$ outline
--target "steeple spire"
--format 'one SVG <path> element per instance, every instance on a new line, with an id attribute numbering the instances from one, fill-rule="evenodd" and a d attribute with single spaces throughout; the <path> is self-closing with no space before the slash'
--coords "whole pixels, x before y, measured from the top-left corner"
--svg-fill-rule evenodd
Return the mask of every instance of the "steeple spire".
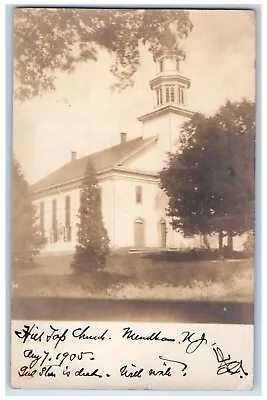
<path id="1" fill-rule="evenodd" d="M 157 135 L 158 137 L 158 146 L 164 153 L 172 152 L 175 145 L 174 143 L 180 135 L 180 130 L 183 123 L 195 114 L 187 108 L 187 91 L 190 86 L 190 79 L 184 76 L 182 72 L 181 66 L 186 56 L 178 44 L 176 36 L 169 30 L 164 36 L 157 47 L 153 51 L 154 61 L 157 69 L 155 78 L 150 81 L 150 86 L 154 95 L 154 109 L 147 113 L 138 117 L 138 121 L 142 122 L 142 134 L 144 138 Z"/>
<path id="2" fill-rule="evenodd" d="M 154 108 L 158 109 L 167 106 L 176 106 L 180 108 L 187 108 L 187 90 L 190 86 L 190 80 L 182 75 L 181 70 L 181 63 L 185 57 L 183 52 L 177 48 L 177 44 L 174 42 L 172 46 L 169 46 L 158 51 L 154 54 L 154 58 L 157 68 L 157 76 L 150 81 L 150 86 L 154 93 Z"/>

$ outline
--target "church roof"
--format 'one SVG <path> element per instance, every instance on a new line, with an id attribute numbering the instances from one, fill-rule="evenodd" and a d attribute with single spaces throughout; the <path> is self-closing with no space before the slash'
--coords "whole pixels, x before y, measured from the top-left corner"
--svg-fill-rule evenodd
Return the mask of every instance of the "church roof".
<path id="1" fill-rule="evenodd" d="M 87 163 L 90 160 L 97 173 L 114 168 L 122 163 L 127 159 L 140 151 L 145 147 L 154 141 L 155 141 L 156 137 L 152 137 L 145 139 L 139 137 L 132 140 L 122 142 L 119 144 L 95 153 L 85 156 L 81 158 L 72 160 L 47 176 L 32 185 L 31 188 L 33 192 L 38 192 L 53 187 L 66 184 L 69 182 L 77 180 L 83 177 Z"/>

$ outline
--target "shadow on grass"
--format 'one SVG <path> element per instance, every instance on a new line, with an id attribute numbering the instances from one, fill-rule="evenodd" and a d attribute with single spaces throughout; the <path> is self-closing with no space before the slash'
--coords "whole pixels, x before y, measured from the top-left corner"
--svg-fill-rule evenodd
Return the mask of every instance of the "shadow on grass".
<path id="1" fill-rule="evenodd" d="M 14 276 L 20 275 L 41 274 L 43 275 L 56 274 L 58 271 L 60 275 L 62 275 L 69 272 L 70 266 L 73 256 L 71 255 L 66 255 L 62 254 L 57 256 L 53 255 L 37 256 L 34 261 L 26 264 L 19 263 L 13 264 L 11 269 L 12 273 L 12 278 L 14 274 Z"/>
<path id="2" fill-rule="evenodd" d="M 237 280 L 242 279 L 243 275 L 253 270 L 253 259 L 244 259 L 247 254 L 243 253 L 236 254 L 236 261 L 218 260 L 215 256 L 215 252 L 190 252 L 163 252 L 158 253 L 118 254 L 109 254 L 105 268 L 97 270 L 91 270 L 86 273 L 75 272 L 70 266 L 73 256 L 47 257 L 39 258 L 37 263 L 24 269 L 12 270 L 12 280 L 15 286 L 14 296 L 38 296 L 43 295 L 52 297 L 62 293 L 67 295 L 69 293 L 76 294 L 84 293 L 84 297 L 89 293 L 97 296 L 129 286 L 141 287 L 145 286 L 149 289 L 157 286 L 182 287 L 193 287 L 199 284 L 201 286 L 216 283 L 220 285 L 235 285 Z M 242 257 L 245 261 L 239 262 Z M 216 263 L 212 262 L 215 258 Z"/>
<path id="3" fill-rule="evenodd" d="M 116 286 L 122 286 L 133 282 L 133 278 L 125 274 L 117 273 L 111 273 L 104 270 L 94 270 L 87 273 L 81 274 L 77 272 L 73 272 L 73 274 L 68 276 L 68 280 L 70 283 L 78 285 L 82 290 L 97 294 L 106 291 L 107 289 L 111 289 Z"/>
<path id="4" fill-rule="evenodd" d="M 221 260 L 214 264 L 210 261 L 194 262 L 178 262 L 174 260 L 161 259 L 159 263 L 155 263 L 151 258 L 141 255 L 130 258 L 128 263 L 120 265 L 116 271 L 111 268 L 100 270 L 94 270 L 84 274 L 76 273 L 68 277 L 69 281 L 75 284 L 84 290 L 88 290 L 92 293 L 98 293 L 114 289 L 124 287 L 129 284 L 136 286 L 144 285 L 150 288 L 162 285 L 172 287 L 176 287 L 180 286 L 187 287 L 193 287 L 196 283 L 201 284 L 219 283 L 223 285 L 227 284 L 229 285 L 233 283 L 235 277 L 241 277 L 245 270 L 251 270 L 251 260 L 245 260 L 241 264 L 236 261 L 230 263 L 226 260 Z"/>
<path id="5" fill-rule="evenodd" d="M 12 309 L 11 313 L 12 319 L 27 320 L 49 320 L 88 321 L 92 320 L 99 321 L 123 321 L 176 322 L 199 323 L 240 324 L 253 324 L 254 308 L 252 303 L 215 302 L 203 301 L 171 301 L 139 300 L 114 300 L 84 299 L 56 298 L 36 298 L 32 299 L 25 297 L 18 297 L 12 299 Z"/>
<path id="6" fill-rule="evenodd" d="M 146 253 L 142 254 L 142 258 L 149 259 L 155 262 L 181 262 L 204 261 L 211 261 L 220 259 L 220 255 L 218 250 L 193 250 L 189 251 L 165 251 L 150 253 Z M 251 253 L 234 251 L 229 254 L 225 250 L 222 260 L 233 259 L 246 259 L 251 257 L 254 255 Z"/>

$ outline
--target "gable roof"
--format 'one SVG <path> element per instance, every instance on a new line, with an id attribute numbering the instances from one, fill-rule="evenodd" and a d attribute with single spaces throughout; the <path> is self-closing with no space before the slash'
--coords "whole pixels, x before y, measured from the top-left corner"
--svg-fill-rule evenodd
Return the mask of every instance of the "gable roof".
<path id="1" fill-rule="evenodd" d="M 156 140 L 156 137 L 152 137 L 145 139 L 139 137 L 132 140 L 126 141 L 114 146 L 69 162 L 39 181 L 31 185 L 31 190 L 35 192 L 43 190 L 52 187 L 66 184 L 68 182 L 80 179 L 84 176 L 85 169 L 89 159 L 97 173 L 100 173 L 113 168 L 119 165 L 127 159 L 137 153 L 138 153 L 145 147 Z"/>

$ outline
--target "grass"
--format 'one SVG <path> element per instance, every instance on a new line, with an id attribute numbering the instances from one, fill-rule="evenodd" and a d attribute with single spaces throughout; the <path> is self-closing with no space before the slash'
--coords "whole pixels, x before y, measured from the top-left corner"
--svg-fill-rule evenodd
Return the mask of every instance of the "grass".
<path id="1" fill-rule="evenodd" d="M 195 254 L 172 252 L 130 253 L 112 254 L 108 257 L 107 262 L 103 270 L 89 272 L 86 276 L 81 276 L 72 272 L 71 266 L 72 256 L 54 256 L 40 257 L 34 265 L 25 269 L 13 271 L 12 281 L 15 283 L 14 296 L 74 297 L 84 298 L 88 297 L 113 298 L 184 298 L 188 299 L 213 298 L 252 301 L 253 297 L 253 259 L 215 260 L 215 255 L 209 255 L 210 260 L 199 260 L 200 254 Z M 192 260 L 195 256 L 196 260 Z"/>

